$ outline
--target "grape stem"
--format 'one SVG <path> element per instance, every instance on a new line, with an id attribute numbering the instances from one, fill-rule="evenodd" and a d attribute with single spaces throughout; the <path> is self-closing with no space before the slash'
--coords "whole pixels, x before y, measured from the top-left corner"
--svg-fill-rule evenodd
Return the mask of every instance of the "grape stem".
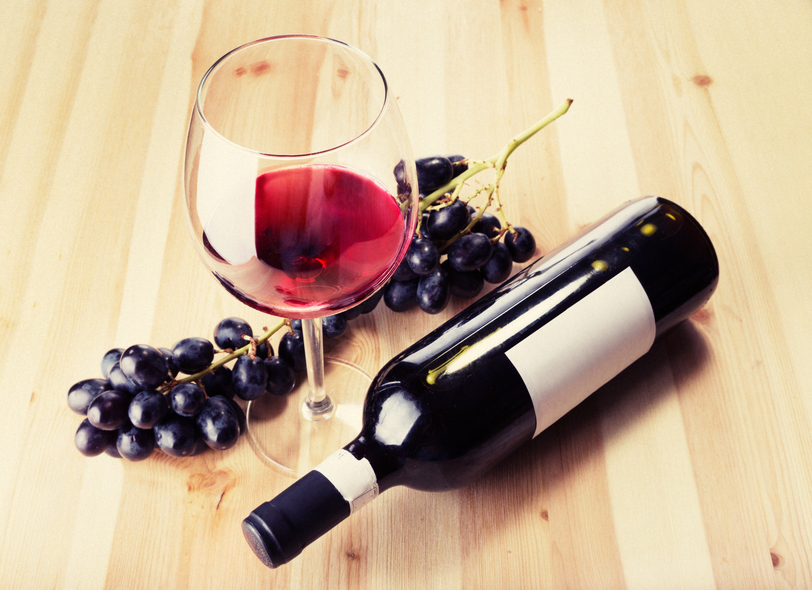
<path id="1" fill-rule="evenodd" d="M 256 348 L 263 343 L 269 340 L 271 336 L 281 329 L 286 326 L 285 320 L 281 320 L 278 324 L 269 329 L 266 327 L 264 333 L 258 338 L 249 340 L 248 344 L 227 354 L 199 372 L 189 375 L 181 379 L 175 380 L 163 386 L 166 390 L 169 390 L 177 385 L 196 381 L 208 374 L 214 371 L 231 361 L 245 354 L 256 353 Z"/>
<path id="2" fill-rule="evenodd" d="M 501 206 L 498 195 L 498 186 L 506 167 L 507 161 L 511 154 L 521 145 L 545 127 L 566 113 L 574 100 L 568 99 L 558 107 L 524 131 L 516 136 L 499 152 L 487 160 L 469 162 L 469 166 L 467 170 L 447 183 L 428 195 L 421 201 L 419 209 L 421 214 L 436 201 L 453 190 L 453 196 L 456 197 L 465 181 L 487 168 L 494 168 L 496 172 L 496 180 L 488 189 L 490 202 L 491 197 L 496 198 L 499 211 L 501 212 Z"/>

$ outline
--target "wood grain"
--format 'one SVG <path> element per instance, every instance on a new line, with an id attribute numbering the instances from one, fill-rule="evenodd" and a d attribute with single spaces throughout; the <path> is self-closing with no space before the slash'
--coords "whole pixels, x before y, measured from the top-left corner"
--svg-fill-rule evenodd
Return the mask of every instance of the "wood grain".
<path id="1" fill-rule="evenodd" d="M 538 0 L 295 1 L 155 0 L 3 0 L 0 27 L 0 303 L 0 587 L 5 588 L 708 588 L 811 588 L 812 572 L 812 273 L 807 216 L 812 216 L 812 111 L 807 107 L 812 89 L 812 4 L 798 0 L 722 2 L 644 0 L 549 2 Z M 263 465 L 244 439 L 232 450 L 179 460 L 157 453 L 144 463 L 82 457 L 71 442 L 81 419 L 65 405 L 69 385 L 98 373 L 98 362 L 107 349 L 143 341 L 164 347 L 187 335 L 208 336 L 220 318 L 238 314 L 259 328 L 269 320 L 233 300 L 201 267 L 184 226 L 181 167 L 189 113 L 200 77 L 220 55 L 247 40 L 283 33 L 310 33 L 337 37 L 369 53 L 384 70 L 404 117 L 417 155 L 454 152 L 485 158 L 568 96 L 576 100 L 569 114 L 513 154 L 502 188 L 508 217 L 536 232 L 541 254 L 628 198 L 657 193 L 688 207 L 706 226 L 719 252 L 722 276 L 718 291 L 703 312 L 656 344 L 650 353 L 482 479 L 467 488 L 435 495 L 394 488 L 311 545 L 300 557 L 278 571 L 265 568 L 249 550 L 238 527 L 245 514 L 293 482 Z M 380 309 L 357 320 L 333 349 L 374 373 L 392 356 L 466 306 L 457 300 L 438 316 Z"/>

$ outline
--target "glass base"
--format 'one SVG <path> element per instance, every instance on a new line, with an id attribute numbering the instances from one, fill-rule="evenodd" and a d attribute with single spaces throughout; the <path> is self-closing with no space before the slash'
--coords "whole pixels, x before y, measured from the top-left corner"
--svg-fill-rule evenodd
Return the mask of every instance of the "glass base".
<path id="1" fill-rule="evenodd" d="M 360 433 L 363 403 L 372 378 L 366 371 L 347 361 L 326 357 L 324 361 L 326 391 L 333 404 L 333 412 L 327 417 L 321 416 L 319 420 L 307 420 L 303 414 L 303 405 L 308 393 L 308 384 L 303 375 L 298 378 L 296 388 L 286 396 L 275 396 L 266 393 L 258 399 L 248 403 L 246 411 L 248 437 L 253 449 L 262 460 L 276 470 L 293 477 L 299 477 L 309 472 L 327 457 L 350 442 Z"/>

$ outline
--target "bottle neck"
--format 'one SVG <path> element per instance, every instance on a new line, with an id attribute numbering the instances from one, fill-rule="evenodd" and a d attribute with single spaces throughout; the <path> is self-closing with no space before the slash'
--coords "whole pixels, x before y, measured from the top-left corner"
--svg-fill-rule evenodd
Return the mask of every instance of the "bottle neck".
<path id="1" fill-rule="evenodd" d="M 379 493 L 399 484 L 398 477 L 402 467 L 402 462 L 392 453 L 387 451 L 386 447 L 364 431 L 355 439 L 343 448 L 359 461 L 366 461 L 374 473 Z"/>

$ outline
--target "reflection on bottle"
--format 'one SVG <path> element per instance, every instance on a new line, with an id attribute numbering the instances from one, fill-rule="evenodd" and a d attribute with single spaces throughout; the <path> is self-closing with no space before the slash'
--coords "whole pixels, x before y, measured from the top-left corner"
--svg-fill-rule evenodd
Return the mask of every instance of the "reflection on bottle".
<path id="1" fill-rule="evenodd" d="M 379 419 L 376 424 L 374 438 L 383 444 L 389 446 L 398 446 L 402 444 L 421 415 L 420 410 L 404 391 L 400 391 L 387 398 L 381 406 Z"/>

